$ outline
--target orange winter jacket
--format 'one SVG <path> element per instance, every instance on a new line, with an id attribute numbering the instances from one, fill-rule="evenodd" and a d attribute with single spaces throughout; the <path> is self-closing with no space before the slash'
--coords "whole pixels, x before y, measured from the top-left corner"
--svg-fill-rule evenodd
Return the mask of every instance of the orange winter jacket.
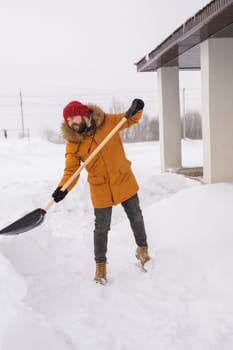
<path id="1" fill-rule="evenodd" d="M 142 115 L 142 109 L 133 116 L 127 120 L 122 127 L 99 152 L 86 167 L 88 175 L 87 180 L 89 184 L 92 203 L 94 208 L 103 208 L 112 206 L 121 203 L 136 194 L 139 188 L 136 180 L 131 168 L 131 163 L 126 157 L 122 141 L 120 135 L 120 131 L 138 122 Z M 65 121 L 62 125 L 62 131 L 64 136 L 67 141 L 65 158 L 66 160 L 65 165 L 64 174 L 58 185 L 62 187 L 78 168 L 88 157 L 125 115 L 125 113 L 117 114 L 105 114 L 98 106 L 89 104 L 88 107 L 96 126 L 96 130 L 90 130 L 84 134 L 80 134 L 71 129 Z M 68 188 L 68 192 L 74 187 L 78 180 L 79 175 Z"/>

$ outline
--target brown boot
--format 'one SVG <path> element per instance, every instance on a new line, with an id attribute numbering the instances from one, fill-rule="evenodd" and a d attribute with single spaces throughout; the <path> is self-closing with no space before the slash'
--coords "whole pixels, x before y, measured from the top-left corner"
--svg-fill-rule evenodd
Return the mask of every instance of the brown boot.
<path id="1" fill-rule="evenodd" d="M 106 276 L 106 262 L 99 262 L 101 263 L 96 263 L 96 271 L 94 280 L 97 282 L 95 283 L 106 284 L 107 281 Z"/>
<path id="2" fill-rule="evenodd" d="M 148 254 L 148 246 L 139 247 L 139 245 L 136 250 L 136 258 L 141 261 L 140 262 L 143 268 L 144 268 L 145 263 L 149 261 L 150 259 L 149 255 Z"/>

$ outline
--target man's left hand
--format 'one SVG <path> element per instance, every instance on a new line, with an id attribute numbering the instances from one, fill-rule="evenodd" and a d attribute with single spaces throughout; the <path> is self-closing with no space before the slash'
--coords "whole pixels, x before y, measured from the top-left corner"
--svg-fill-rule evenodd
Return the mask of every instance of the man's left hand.
<path id="1" fill-rule="evenodd" d="M 132 103 L 130 107 L 126 113 L 125 116 L 126 119 L 128 119 L 134 116 L 138 111 L 143 109 L 144 108 L 144 104 L 143 100 L 139 99 L 134 99 L 132 102 Z"/>

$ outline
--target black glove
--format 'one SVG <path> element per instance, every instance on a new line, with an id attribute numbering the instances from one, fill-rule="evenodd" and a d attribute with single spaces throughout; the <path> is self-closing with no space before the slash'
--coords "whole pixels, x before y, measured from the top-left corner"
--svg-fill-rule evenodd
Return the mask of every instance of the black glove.
<path id="1" fill-rule="evenodd" d="M 130 107 L 126 113 L 125 118 L 128 119 L 130 118 L 138 112 L 138 111 L 143 109 L 144 107 L 144 102 L 140 99 L 134 99 Z"/>
<path id="2" fill-rule="evenodd" d="M 59 186 L 61 187 L 57 187 L 55 191 L 53 192 L 52 197 L 53 197 L 55 202 L 58 202 L 64 199 L 68 192 L 68 190 L 67 189 L 63 191 L 60 189 L 63 187 Z"/>

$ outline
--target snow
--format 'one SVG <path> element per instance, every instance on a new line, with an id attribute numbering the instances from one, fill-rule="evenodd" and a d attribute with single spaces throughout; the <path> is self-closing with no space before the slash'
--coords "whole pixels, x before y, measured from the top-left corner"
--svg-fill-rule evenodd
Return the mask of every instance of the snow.
<path id="1" fill-rule="evenodd" d="M 125 144 L 128 157 L 133 163 L 133 169 L 140 185 L 139 195 L 145 221 L 152 260 L 146 273 L 139 270 L 135 257 L 135 242 L 124 212 L 120 206 L 114 207 L 108 250 L 108 284 L 104 287 L 93 282 L 95 267 L 93 256 L 93 211 L 89 197 L 85 170 L 81 175 L 80 181 L 66 199 L 50 208 L 43 223 L 34 229 L 18 236 L 0 236 L 0 350 L 28 349 L 53 349 L 61 350 L 75 349 L 128 350 L 141 348 L 147 350 L 182 350 L 233 349 L 233 305 L 232 301 L 233 287 L 233 242 L 232 227 L 233 187 L 231 183 L 204 185 L 197 181 L 170 173 L 161 174 L 159 160 L 159 142 Z M 0 229 L 9 224 L 26 213 L 46 205 L 62 174 L 64 163 L 64 145 L 56 145 L 39 138 L 28 140 L 1 140 L 0 162 L 1 166 L 0 181 Z M 184 141 L 183 146 L 184 165 L 201 165 L 201 141 Z"/>

